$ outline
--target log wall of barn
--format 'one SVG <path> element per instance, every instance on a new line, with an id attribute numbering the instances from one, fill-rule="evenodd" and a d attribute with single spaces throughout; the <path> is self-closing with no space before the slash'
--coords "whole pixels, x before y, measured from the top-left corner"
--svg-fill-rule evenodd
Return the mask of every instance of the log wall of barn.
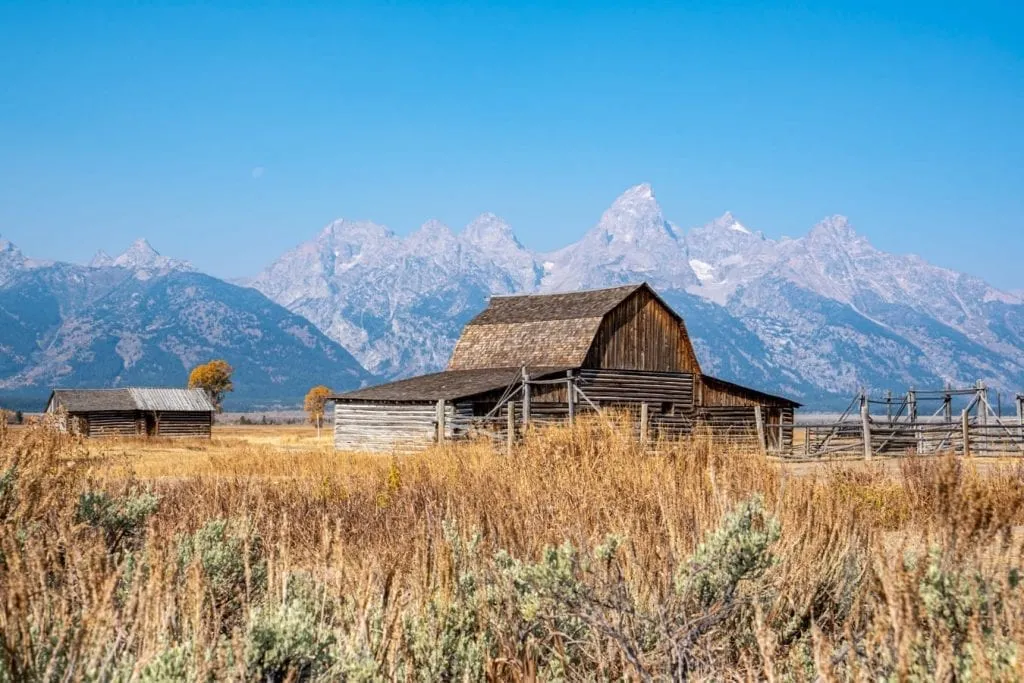
<path id="1" fill-rule="evenodd" d="M 334 409 L 334 449 L 346 451 L 367 451 L 380 452 L 421 450 L 436 442 L 437 430 L 437 413 L 436 403 L 378 403 L 368 402 L 337 402 Z M 466 402 L 456 406 L 448 402 L 445 406 L 445 438 L 450 439 L 460 435 L 458 431 L 460 424 L 465 424 L 472 416 L 472 406 Z"/>
<path id="2" fill-rule="evenodd" d="M 648 402 L 653 408 L 659 408 L 665 404 L 669 406 L 668 412 L 691 412 L 694 406 L 694 390 L 696 378 L 692 373 L 653 372 L 583 368 L 574 372 L 575 379 L 580 390 L 592 401 L 600 405 L 617 405 Z M 543 384 L 531 385 L 531 404 L 535 410 L 543 410 L 547 414 L 553 414 L 558 408 L 547 407 L 549 403 L 563 408 L 567 414 L 567 384 L 561 379 L 565 376 L 560 374 L 542 378 Z M 503 389 L 472 397 L 475 415 L 484 415 L 492 410 L 504 393 Z M 522 396 L 519 392 L 514 399 L 518 402 L 522 402 Z M 581 399 L 576 402 L 582 406 L 586 403 Z"/>
<path id="3" fill-rule="evenodd" d="M 211 413 L 187 412 L 168 412 L 158 412 L 155 417 L 155 423 L 156 431 L 154 435 L 171 438 L 210 438 L 212 431 L 212 422 L 213 418 Z"/>
<path id="4" fill-rule="evenodd" d="M 90 413 L 73 414 L 69 416 L 73 422 L 76 421 L 85 436 L 94 437 L 135 436 L 141 432 L 140 417 L 136 411 L 95 411 Z"/>
<path id="5" fill-rule="evenodd" d="M 644 289 L 635 293 L 605 316 L 583 365 L 589 368 L 623 369 L 667 372 L 699 373 L 699 367 L 691 342 L 684 327 L 654 295 Z"/>

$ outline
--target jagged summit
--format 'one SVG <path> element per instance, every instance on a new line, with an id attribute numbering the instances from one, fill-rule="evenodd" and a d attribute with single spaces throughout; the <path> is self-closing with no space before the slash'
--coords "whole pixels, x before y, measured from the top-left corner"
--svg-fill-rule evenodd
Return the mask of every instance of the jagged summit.
<path id="1" fill-rule="evenodd" d="M 848 218 L 837 214 L 825 218 L 818 222 L 809 232 L 807 236 L 808 240 L 813 241 L 830 240 L 844 242 L 859 241 L 864 242 L 868 241 L 856 232 Z"/>
<path id="2" fill-rule="evenodd" d="M 181 261 L 164 256 L 154 249 L 146 239 L 138 238 L 125 251 L 112 259 L 102 251 L 98 253 L 91 264 L 97 267 L 109 266 L 123 268 L 135 272 L 137 278 L 143 279 L 174 270 L 192 270 L 191 264 L 185 261 Z"/>
<path id="3" fill-rule="evenodd" d="M 479 246 L 487 246 L 512 244 L 518 247 L 522 246 L 513 231 L 509 223 L 502 218 L 492 213 L 482 213 L 467 225 L 462 234 L 463 238 L 471 244 Z"/>
<path id="4" fill-rule="evenodd" d="M 12 258 L 17 257 L 21 258 L 22 256 L 21 252 L 15 244 L 5 238 L 0 233 L 0 258 Z"/>
<path id="5" fill-rule="evenodd" d="M 644 183 L 630 188 L 623 192 L 602 215 L 598 223 L 589 234 L 608 243 L 617 242 L 635 245 L 646 243 L 651 244 L 677 240 L 679 236 L 675 227 L 665 219 L 662 210 L 655 197 L 650 184 Z"/>
<path id="6" fill-rule="evenodd" d="M 120 267 L 133 268 L 137 268 L 150 266 L 163 257 L 143 238 L 139 238 L 132 243 L 125 251 L 113 259 L 113 265 Z"/>
<path id="7" fill-rule="evenodd" d="M 113 266 L 115 260 L 102 249 L 96 252 L 96 253 L 90 261 L 88 265 L 93 268 L 100 268 Z"/>

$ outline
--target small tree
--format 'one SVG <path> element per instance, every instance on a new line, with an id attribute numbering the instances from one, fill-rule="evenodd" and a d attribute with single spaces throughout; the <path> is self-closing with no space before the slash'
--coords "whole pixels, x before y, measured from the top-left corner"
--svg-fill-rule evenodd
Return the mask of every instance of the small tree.
<path id="1" fill-rule="evenodd" d="M 310 422 L 316 425 L 318 439 L 321 434 L 321 428 L 326 406 L 327 398 L 333 393 L 330 388 L 320 385 L 312 388 L 307 394 L 304 403 L 304 408 L 309 416 Z"/>
<path id="2" fill-rule="evenodd" d="M 205 391 L 216 408 L 218 412 L 222 412 L 222 404 L 226 393 L 233 391 L 232 375 L 234 370 L 226 361 L 218 359 L 195 367 L 190 373 L 188 383 L 189 388 L 200 388 Z"/>

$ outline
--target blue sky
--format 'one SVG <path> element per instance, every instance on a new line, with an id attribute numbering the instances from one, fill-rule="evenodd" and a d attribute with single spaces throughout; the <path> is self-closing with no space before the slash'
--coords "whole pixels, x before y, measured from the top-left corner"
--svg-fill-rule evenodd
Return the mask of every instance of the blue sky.
<path id="1" fill-rule="evenodd" d="M 623 188 L 650 181 L 669 218 L 685 227 L 700 224 L 730 209 L 746 224 L 771 236 L 800 235 L 824 215 L 844 213 L 878 246 L 985 276 L 1004 288 L 1024 288 L 1020 262 L 1024 236 L 1024 8 L 981 1 L 950 4 L 939 2 L 763 3 L 579 4 L 233 3 L 213 7 L 118 4 L 0 3 L 0 232 L 34 256 L 83 261 L 99 247 L 114 253 L 142 235 L 161 251 L 226 278 L 252 273 L 338 216 L 374 219 L 404 234 L 431 217 L 458 228 L 482 211 L 507 217 L 526 246 L 549 250 L 579 237 Z"/>

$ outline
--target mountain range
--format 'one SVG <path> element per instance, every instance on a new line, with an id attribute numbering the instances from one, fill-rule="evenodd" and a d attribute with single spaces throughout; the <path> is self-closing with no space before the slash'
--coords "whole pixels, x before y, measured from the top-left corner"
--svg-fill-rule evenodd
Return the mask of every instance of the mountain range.
<path id="1" fill-rule="evenodd" d="M 134 385 L 183 386 L 191 367 L 214 358 L 225 358 L 235 369 L 235 391 L 225 404 L 230 408 L 297 404 L 312 385 L 329 382 L 339 390 L 358 387 L 371 377 L 351 355 L 305 319 L 282 308 L 253 289 L 237 286 L 195 271 L 189 264 L 161 256 L 142 239 L 114 259 L 100 253 L 89 266 L 29 260 L 11 243 L 0 238 L 0 401 L 11 407 L 38 411 L 52 387 L 110 387 Z"/>
<path id="2" fill-rule="evenodd" d="M 0 237 L 0 393 L 35 390 L 51 385 L 162 383 L 181 377 L 189 365 L 208 356 L 226 357 L 239 370 L 239 401 L 293 403 L 311 384 L 325 382 L 340 389 L 444 368 L 460 329 L 495 294 L 551 292 L 648 281 L 684 316 L 705 370 L 729 380 L 792 396 L 814 407 L 838 407 L 860 388 L 901 390 L 982 381 L 1005 390 L 1024 390 L 1024 294 L 997 290 L 980 278 L 931 265 L 917 256 L 894 255 L 876 249 L 842 216 L 826 217 L 800 238 L 771 240 L 727 213 L 702 226 L 685 230 L 665 217 L 649 184 L 628 188 L 576 242 L 548 254 L 526 249 L 505 220 L 485 213 L 457 233 L 436 220 L 403 237 L 374 222 L 338 219 L 252 277 L 234 285 L 194 271 L 190 264 L 161 256 L 142 240 L 117 257 L 99 253 L 88 266 L 30 260 Z"/>
<path id="3" fill-rule="evenodd" d="M 625 190 L 578 241 L 552 253 L 536 253 L 522 246 L 505 220 L 484 213 L 458 233 L 433 220 L 404 238 L 373 222 L 334 220 L 311 240 L 286 253 L 248 283 L 270 298 L 307 318 L 350 351 L 371 373 L 391 379 L 443 368 L 461 327 L 495 294 L 562 291 L 648 281 L 684 316 L 706 370 L 728 379 L 794 396 L 813 405 L 839 405 L 860 388 L 897 390 L 986 381 L 992 387 L 1024 389 L 1024 297 L 998 290 L 979 278 L 931 265 L 919 257 L 888 254 L 875 248 L 842 215 L 825 218 L 799 239 L 772 240 L 746 226 L 729 213 L 688 231 L 667 220 L 649 184 Z"/>

